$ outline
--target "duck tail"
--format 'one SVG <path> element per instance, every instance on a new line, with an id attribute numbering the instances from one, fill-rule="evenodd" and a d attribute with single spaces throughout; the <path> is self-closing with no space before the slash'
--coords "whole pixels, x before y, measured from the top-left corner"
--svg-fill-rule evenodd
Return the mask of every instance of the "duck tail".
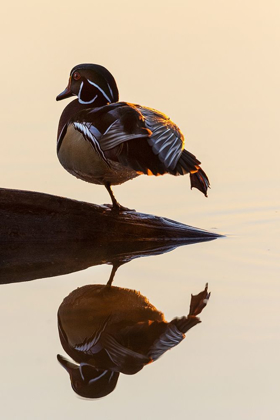
<path id="1" fill-rule="evenodd" d="M 210 183 L 208 178 L 206 174 L 202 169 L 203 168 L 199 168 L 197 172 L 193 173 L 190 173 L 191 188 L 196 188 L 199 190 L 207 197 L 207 191 L 209 187 L 210 189 Z"/>
<path id="2" fill-rule="evenodd" d="M 191 153 L 185 150 L 184 149 L 177 163 L 175 170 L 178 175 L 182 175 L 190 173 L 191 188 L 196 188 L 199 190 L 207 197 L 207 191 L 210 186 L 209 180 L 206 174 L 200 166 L 200 161 Z"/>

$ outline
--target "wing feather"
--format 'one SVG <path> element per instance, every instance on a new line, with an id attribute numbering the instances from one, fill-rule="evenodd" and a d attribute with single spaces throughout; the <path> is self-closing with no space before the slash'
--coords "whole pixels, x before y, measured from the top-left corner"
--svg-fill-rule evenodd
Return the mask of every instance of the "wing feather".
<path id="1" fill-rule="evenodd" d="M 137 126 L 134 133 L 128 133 L 124 131 L 123 124 L 120 118 L 110 125 L 99 141 L 101 147 L 104 151 L 112 149 L 117 146 L 118 146 L 122 143 L 138 138 L 144 138 L 149 135 L 148 131 L 144 129 L 140 131 Z"/>
<path id="2" fill-rule="evenodd" d="M 167 324 L 165 331 L 157 338 L 149 350 L 148 355 L 154 362 L 156 360 L 168 350 L 179 344 L 184 338 L 186 336 L 173 324 L 171 323 Z"/>
<path id="3" fill-rule="evenodd" d="M 92 146 L 98 154 L 106 163 L 110 168 L 110 164 L 106 158 L 103 151 L 100 146 L 98 139 L 101 135 L 99 131 L 93 124 L 85 122 L 73 122 L 73 125 L 76 130 L 80 132 L 83 136 Z"/>
<path id="4" fill-rule="evenodd" d="M 85 339 L 82 343 L 78 344 L 75 345 L 75 350 L 78 351 L 88 354 L 92 354 L 92 349 L 94 354 L 95 353 L 93 347 L 97 344 L 100 339 L 101 335 L 104 331 L 106 328 L 111 316 L 108 316 L 105 321 L 98 330 L 93 333 L 91 337 L 85 338 Z"/>
<path id="5" fill-rule="evenodd" d="M 183 135 L 177 126 L 165 115 L 153 109 L 139 106 L 138 108 L 145 119 L 145 126 L 152 132 L 148 139 L 148 143 L 152 148 L 153 152 L 157 155 L 160 161 L 169 169 L 174 170 L 181 155 L 184 147 L 184 139 Z"/>

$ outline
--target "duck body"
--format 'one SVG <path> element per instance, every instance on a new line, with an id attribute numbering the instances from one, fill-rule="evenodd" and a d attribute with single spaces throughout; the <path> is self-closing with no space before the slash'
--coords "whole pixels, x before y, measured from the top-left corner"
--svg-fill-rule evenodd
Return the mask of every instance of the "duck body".
<path id="1" fill-rule="evenodd" d="M 59 160 L 63 167 L 74 176 L 87 182 L 104 185 L 110 193 L 114 207 L 119 206 L 111 190 L 111 185 L 121 184 L 142 174 L 151 175 L 162 175 L 168 173 L 174 175 L 182 175 L 190 173 L 192 187 L 196 187 L 206 195 L 209 184 L 207 176 L 200 167 L 200 163 L 194 155 L 184 149 L 184 136 L 176 125 L 164 114 L 153 109 L 125 102 L 118 102 L 118 91 L 112 75 L 104 68 L 96 65 L 84 64 L 75 67 L 71 72 L 68 87 L 56 98 L 59 100 L 77 94 L 77 99 L 68 104 L 61 115 L 58 131 L 57 152 Z"/>

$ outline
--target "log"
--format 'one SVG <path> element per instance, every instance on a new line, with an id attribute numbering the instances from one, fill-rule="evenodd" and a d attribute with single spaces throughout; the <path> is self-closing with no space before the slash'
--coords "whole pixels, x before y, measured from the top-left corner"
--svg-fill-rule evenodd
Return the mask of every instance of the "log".
<path id="1" fill-rule="evenodd" d="M 166 218 L 140 213 L 134 211 L 116 212 L 106 205 L 101 206 L 37 192 L 5 189 L 0 189 L 0 242 L 15 242 L 34 241 L 38 242 L 77 241 L 91 241 L 97 238 L 106 238 L 106 242 L 110 241 L 114 242 L 152 240 L 187 240 L 214 239 L 222 235 L 220 235 L 202 230 L 176 222 Z"/>
<path id="2" fill-rule="evenodd" d="M 146 255 L 154 255 L 169 251 L 175 247 L 196 242 L 212 240 L 222 236 L 217 234 L 191 227 L 165 218 L 129 211 L 118 213 L 114 212 L 109 206 L 101 206 L 37 192 L 5 189 L 0 189 L 0 284 L 32 280 L 39 278 L 55 276 L 81 270 L 97 264 L 121 264 L 134 258 Z"/>

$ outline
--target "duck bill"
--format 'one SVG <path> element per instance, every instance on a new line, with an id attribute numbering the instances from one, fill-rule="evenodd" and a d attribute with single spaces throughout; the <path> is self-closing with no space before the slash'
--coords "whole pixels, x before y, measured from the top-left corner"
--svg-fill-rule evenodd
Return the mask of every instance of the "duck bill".
<path id="1" fill-rule="evenodd" d="M 56 98 L 57 101 L 59 101 L 63 99 L 69 98 L 69 97 L 73 96 L 73 93 L 71 91 L 71 82 L 70 79 L 68 85 L 64 91 L 59 94 Z"/>
<path id="2" fill-rule="evenodd" d="M 71 362 L 62 356 L 61 355 L 57 355 L 57 358 L 62 367 L 66 368 L 64 369 L 69 373 L 70 377 L 71 375 L 74 370 L 78 370 L 78 365 L 75 364 Z"/>

